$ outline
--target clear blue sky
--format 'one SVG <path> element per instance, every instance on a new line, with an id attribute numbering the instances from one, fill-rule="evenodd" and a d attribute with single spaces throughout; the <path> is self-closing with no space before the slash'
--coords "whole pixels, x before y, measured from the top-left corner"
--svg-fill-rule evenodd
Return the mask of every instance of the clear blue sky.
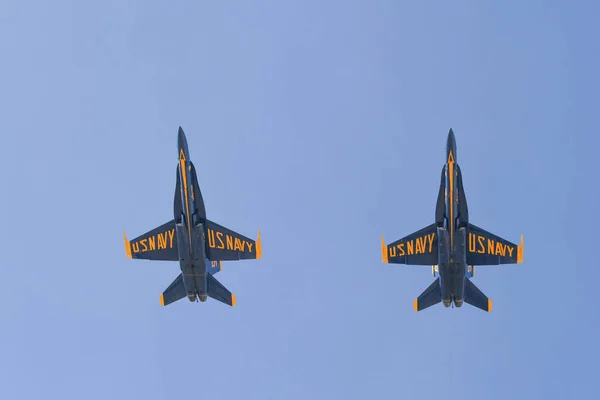
<path id="1" fill-rule="evenodd" d="M 167 399 L 192 398 L 248 399 L 485 398 L 561 399 L 594 397 L 600 353 L 598 294 L 598 105 L 600 54 L 597 2 L 513 1 L 499 3 L 471 1 L 399 2 L 302 1 L 200 2 L 166 1 L 32 2 L 12 0 L 0 5 L 0 150 L 1 206 L 0 399 Z M 472 222 L 516 243 L 525 234 L 525 263 L 518 265 L 478 268 L 474 281 L 495 303 L 489 315 L 470 306 L 449 310 L 440 305 L 415 314 L 411 303 L 432 281 L 430 268 L 381 264 L 380 235 L 391 241 L 432 223 L 448 128 L 454 128 Z M 251 237 L 261 230 L 264 259 L 226 264 L 218 279 L 238 297 L 234 309 L 214 301 L 196 304 L 183 301 L 161 308 L 158 296 L 178 274 L 178 264 L 125 259 L 122 230 L 134 237 L 172 218 L 178 125 L 185 129 L 210 219 Z"/>

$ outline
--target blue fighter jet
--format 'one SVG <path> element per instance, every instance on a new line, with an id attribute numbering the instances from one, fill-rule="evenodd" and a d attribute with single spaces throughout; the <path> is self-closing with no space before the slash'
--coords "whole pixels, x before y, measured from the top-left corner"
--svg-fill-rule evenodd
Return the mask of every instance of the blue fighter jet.
<path id="1" fill-rule="evenodd" d="M 455 136 L 451 128 L 447 137 L 446 162 L 442 171 L 434 223 L 387 246 L 382 236 L 382 262 L 388 263 L 432 266 L 432 275 L 440 274 L 433 282 L 414 302 L 414 311 L 419 311 L 441 302 L 448 308 L 452 304 L 460 308 L 464 302 L 488 312 L 492 311 L 492 301 L 477 288 L 471 279 L 474 275 L 476 265 L 492 265 L 522 263 L 523 259 L 523 234 L 519 246 L 504 239 L 494 235 L 470 223 L 460 167 L 457 163 L 457 152 Z"/>
<path id="2" fill-rule="evenodd" d="M 179 126 L 178 139 L 178 162 L 176 174 L 176 186 L 174 200 L 174 219 L 130 241 L 124 236 L 125 251 L 127 258 L 168 261 L 179 261 L 181 272 L 171 284 L 160 296 L 160 303 L 164 306 L 186 297 L 192 302 L 199 300 L 203 302 L 209 297 L 234 307 L 237 301 L 234 295 L 215 279 L 214 275 L 222 269 L 222 261 L 262 258 L 260 231 L 256 241 L 242 235 L 207 219 L 204 203 L 198 182 L 195 167 L 190 158 L 186 136 Z"/>

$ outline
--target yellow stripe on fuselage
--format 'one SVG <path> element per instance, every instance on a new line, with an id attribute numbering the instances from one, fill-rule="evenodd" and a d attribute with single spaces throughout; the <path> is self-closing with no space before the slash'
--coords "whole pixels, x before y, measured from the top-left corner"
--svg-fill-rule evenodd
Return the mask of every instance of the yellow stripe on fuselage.
<path id="1" fill-rule="evenodd" d="M 453 243 L 454 239 L 454 165 L 455 161 L 452 152 L 451 150 L 448 157 L 449 177 L 449 207 L 450 219 L 449 223 L 450 239 L 451 253 L 453 253 L 454 249 Z"/>
<path id="2" fill-rule="evenodd" d="M 185 201 L 186 209 L 187 225 L 189 240 L 190 250 L 192 245 L 191 240 L 191 232 L 190 219 L 189 206 L 188 202 L 189 200 L 188 195 L 187 176 L 187 172 L 185 167 L 185 163 L 186 159 L 182 148 L 180 151 L 180 168 L 181 174 L 183 181 Z"/>

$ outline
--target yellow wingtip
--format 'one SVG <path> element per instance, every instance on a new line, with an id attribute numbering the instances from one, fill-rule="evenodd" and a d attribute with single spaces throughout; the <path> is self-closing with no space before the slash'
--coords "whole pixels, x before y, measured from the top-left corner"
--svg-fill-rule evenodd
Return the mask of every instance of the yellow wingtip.
<path id="1" fill-rule="evenodd" d="M 161 306 L 162 306 L 166 305 L 164 303 L 164 294 L 161 294 L 160 297 L 160 302 Z"/>
<path id="2" fill-rule="evenodd" d="M 234 294 L 231 294 L 232 300 L 232 306 L 235 306 L 236 304 L 236 298 Z"/>
<path id="3" fill-rule="evenodd" d="M 418 299 L 415 299 L 413 304 L 414 310 L 418 312 Z"/>
<path id="4" fill-rule="evenodd" d="M 388 255 L 387 246 L 385 245 L 384 236 L 385 235 L 382 235 L 381 240 L 382 259 L 382 262 L 387 264 L 388 262 Z"/>
<path id="5" fill-rule="evenodd" d="M 492 310 L 492 302 L 489 298 L 488 300 L 488 312 L 491 312 Z"/>
<path id="6" fill-rule="evenodd" d="M 132 258 L 131 249 L 131 245 L 130 243 L 127 239 L 125 231 L 123 232 L 125 251 L 126 249 L 126 257 L 131 259 Z"/>
<path id="7" fill-rule="evenodd" d="M 260 259 L 262 256 L 262 246 L 261 242 L 260 229 L 258 232 L 258 235 L 256 243 L 256 259 Z"/>
<path id="8" fill-rule="evenodd" d="M 517 256 L 517 264 L 519 264 L 523 262 L 524 250 L 524 236 L 522 233 L 520 243 L 518 247 Z"/>

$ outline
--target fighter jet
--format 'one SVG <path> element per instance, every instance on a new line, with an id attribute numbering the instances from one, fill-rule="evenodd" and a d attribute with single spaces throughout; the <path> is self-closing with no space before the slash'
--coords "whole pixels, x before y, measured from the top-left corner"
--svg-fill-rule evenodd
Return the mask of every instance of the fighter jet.
<path id="1" fill-rule="evenodd" d="M 205 206 L 198 182 L 195 167 L 190 158 L 187 141 L 184 131 L 179 126 L 178 137 L 178 163 L 176 171 L 176 184 L 174 200 L 174 219 L 130 241 L 124 236 L 125 251 L 127 258 L 166 261 L 179 261 L 181 273 L 160 296 L 160 304 L 165 306 L 186 297 L 192 302 L 199 300 L 205 302 L 208 296 L 230 306 L 235 306 L 236 298 L 213 276 L 222 269 L 222 261 L 249 259 L 259 259 L 262 255 L 260 232 L 256 241 L 235 232 L 207 219 Z"/>
<path id="2" fill-rule="evenodd" d="M 382 235 L 382 259 L 384 263 L 419 265 L 431 265 L 433 276 L 439 275 L 433 282 L 414 302 L 414 311 L 421 311 L 442 301 L 446 308 L 453 304 L 460 308 L 464 302 L 487 312 L 492 311 L 492 301 L 475 286 L 471 279 L 474 275 L 476 266 L 522 263 L 523 259 L 523 234 L 518 246 L 470 223 L 460 167 L 457 163 L 457 150 L 454 132 L 450 129 L 447 139 L 446 162 L 442 170 L 440 187 L 436 206 L 434 223 L 386 246 Z"/>

